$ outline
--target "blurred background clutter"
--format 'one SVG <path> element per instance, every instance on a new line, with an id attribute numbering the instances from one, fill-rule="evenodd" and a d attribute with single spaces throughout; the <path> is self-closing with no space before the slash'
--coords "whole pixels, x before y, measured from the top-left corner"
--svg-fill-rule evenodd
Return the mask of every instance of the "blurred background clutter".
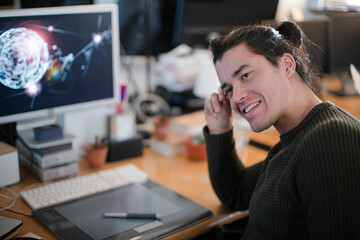
<path id="1" fill-rule="evenodd" d="M 209 41 L 214 37 L 223 34 L 238 25 L 266 22 L 274 26 L 280 21 L 286 18 L 297 21 L 314 45 L 310 47 L 310 59 L 318 66 L 322 76 L 338 75 L 342 83 L 341 88 L 332 93 L 340 96 L 357 95 L 350 72 L 350 64 L 353 64 L 355 70 L 360 68 L 360 2 L 356 0 L 130 0 L 32 0 L 2 0 L 0 4 L 0 9 L 13 9 L 112 3 L 117 4 L 119 13 L 120 51 L 121 60 L 119 85 L 126 83 L 128 110 L 134 115 L 138 130 L 146 138 L 154 132 L 152 117 L 161 114 L 176 116 L 202 110 L 205 98 L 213 91 L 217 91 L 218 81 L 208 48 Z M 81 113 L 68 113 L 61 117 L 65 129 L 77 135 L 74 144 L 77 149 L 82 149 L 88 139 L 94 139 L 96 135 L 103 138 L 108 137 L 108 116 L 115 113 L 113 109 L 105 109 L 87 110 Z M 11 142 L 6 136 L 7 126 L 1 126 L 3 140 Z M 78 124 L 85 122 L 89 125 Z"/>

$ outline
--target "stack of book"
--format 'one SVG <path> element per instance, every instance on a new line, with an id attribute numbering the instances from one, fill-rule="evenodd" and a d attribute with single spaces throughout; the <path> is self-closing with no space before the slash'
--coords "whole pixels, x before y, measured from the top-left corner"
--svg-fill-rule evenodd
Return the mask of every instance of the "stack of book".
<path id="1" fill-rule="evenodd" d="M 72 138 L 67 141 L 62 141 L 57 144 L 53 144 L 49 146 L 38 148 L 31 148 L 27 146 L 19 139 L 16 142 L 16 144 L 18 149 L 19 161 L 21 164 L 36 174 L 43 182 L 47 182 L 55 179 L 67 177 L 76 176 L 78 172 L 78 157 L 73 147 Z"/>

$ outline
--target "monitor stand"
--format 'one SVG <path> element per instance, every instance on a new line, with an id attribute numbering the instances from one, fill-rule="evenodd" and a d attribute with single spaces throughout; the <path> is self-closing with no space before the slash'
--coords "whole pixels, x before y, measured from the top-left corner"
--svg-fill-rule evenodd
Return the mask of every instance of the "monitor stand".
<path id="1" fill-rule="evenodd" d="M 17 132 L 20 132 L 26 130 L 48 125 L 55 124 L 56 122 L 54 117 L 43 117 L 41 118 L 36 118 L 27 120 L 19 121 L 17 122 L 16 127 Z"/>
<path id="2" fill-rule="evenodd" d="M 348 71 L 344 71 L 346 72 L 341 72 L 340 71 L 339 76 L 341 83 L 341 88 L 338 90 L 331 90 L 330 92 L 338 96 L 359 96 L 359 94 L 356 90 L 354 86 L 354 82 L 353 79 Z"/>

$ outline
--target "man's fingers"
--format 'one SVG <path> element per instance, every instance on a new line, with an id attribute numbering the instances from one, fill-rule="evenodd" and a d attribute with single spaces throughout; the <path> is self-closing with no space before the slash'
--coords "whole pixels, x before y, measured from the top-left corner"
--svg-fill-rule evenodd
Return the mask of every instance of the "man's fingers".
<path id="1" fill-rule="evenodd" d="M 221 110 L 221 104 L 219 100 L 219 95 L 217 93 L 213 93 L 211 96 L 211 101 L 213 108 L 216 113 L 219 113 Z"/>

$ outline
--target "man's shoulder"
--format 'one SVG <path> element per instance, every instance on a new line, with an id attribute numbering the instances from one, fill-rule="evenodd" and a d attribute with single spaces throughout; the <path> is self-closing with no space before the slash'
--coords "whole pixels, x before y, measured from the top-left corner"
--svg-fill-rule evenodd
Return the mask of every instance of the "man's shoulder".
<path id="1" fill-rule="evenodd" d="M 322 109 L 324 110 L 319 112 L 310 125 L 308 130 L 306 133 L 307 137 L 312 137 L 315 135 L 326 137 L 330 137 L 332 136 L 337 137 L 353 135 L 358 135 L 359 138 L 360 130 L 360 120 L 356 118 L 345 110 L 334 105 L 327 104 L 327 108 Z"/>

